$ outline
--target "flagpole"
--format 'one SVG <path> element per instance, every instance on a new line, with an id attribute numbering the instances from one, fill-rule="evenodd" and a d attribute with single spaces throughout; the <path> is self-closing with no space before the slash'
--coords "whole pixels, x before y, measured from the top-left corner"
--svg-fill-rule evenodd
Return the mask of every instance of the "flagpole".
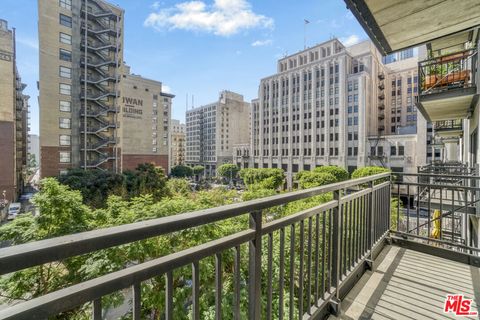
<path id="1" fill-rule="evenodd" d="M 307 24 L 311 23 L 310 22 L 309 20 L 305 19 L 304 20 L 304 51 L 307 47 L 306 45 L 307 39 L 306 30 Z"/>

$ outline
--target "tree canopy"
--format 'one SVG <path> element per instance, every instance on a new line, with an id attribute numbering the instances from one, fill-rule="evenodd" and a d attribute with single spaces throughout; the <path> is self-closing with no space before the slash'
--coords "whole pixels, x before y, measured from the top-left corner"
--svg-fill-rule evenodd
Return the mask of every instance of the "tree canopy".
<path id="1" fill-rule="evenodd" d="M 343 168 L 336 166 L 332 165 L 330 166 L 324 166 L 316 167 L 313 172 L 323 173 L 327 173 L 331 174 L 336 178 L 336 182 L 346 181 L 349 177 L 349 175 L 348 171 Z"/>
<path id="2" fill-rule="evenodd" d="M 236 164 L 225 163 L 227 164 L 222 164 L 217 170 L 218 175 L 219 175 L 224 178 L 228 179 L 232 179 L 236 178 L 239 171 L 239 169 Z"/>
<path id="3" fill-rule="evenodd" d="M 180 178 L 184 178 L 193 176 L 193 170 L 191 167 L 183 165 L 178 165 L 171 168 L 171 174 L 173 177 Z"/>
<path id="4" fill-rule="evenodd" d="M 276 168 L 246 168 L 239 171 L 239 175 L 249 189 L 259 187 L 263 189 L 271 189 L 275 190 L 284 184 L 285 179 L 283 170 Z"/>

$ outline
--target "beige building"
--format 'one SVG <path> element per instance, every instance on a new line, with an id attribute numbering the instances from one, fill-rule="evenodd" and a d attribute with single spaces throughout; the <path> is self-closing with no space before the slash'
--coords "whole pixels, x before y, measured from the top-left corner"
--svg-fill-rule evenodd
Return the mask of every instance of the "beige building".
<path id="1" fill-rule="evenodd" d="M 82 0 L 45 0 L 39 2 L 40 82 L 39 80 L 41 171 L 42 176 L 56 176 L 71 168 L 99 169 L 117 172 L 135 168 L 138 164 L 148 162 L 164 168 L 168 173 L 169 133 L 169 120 L 173 95 L 162 92 L 162 83 L 130 73 L 130 68 L 123 63 L 123 38 L 124 10 L 101 0 L 88 0 L 86 11 Z"/>
<path id="2" fill-rule="evenodd" d="M 252 101 L 252 148 L 250 154 L 252 167 L 265 168 L 282 168 L 287 174 L 287 181 L 291 184 L 297 172 L 324 165 L 335 165 L 346 168 L 350 173 L 357 168 L 372 164 L 371 147 L 379 148 L 379 141 L 384 141 L 383 136 L 399 132 L 408 125 L 413 126 L 413 131 L 403 138 L 396 138 L 394 144 L 405 157 L 415 156 L 415 150 L 402 144 L 409 144 L 416 132 L 415 126 L 417 113 L 410 101 L 412 109 L 407 109 L 407 94 L 403 95 L 401 101 L 396 101 L 386 110 L 386 81 L 398 78 L 388 78 L 389 74 L 400 77 L 405 73 L 411 74 L 410 80 L 414 80 L 414 68 L 409 66 L 406 71 L 400 66 L 391 70 L 383 64 L 382 57 L 370 40 L 346 48 L 337 38 L 325 42 L 279 60 L 277 64 L 277 73 L 261 80 L 259 88 L 259 99 Z M 237 163 L 245 162 L 245 154 L 237 150 L 239 156 L 234 155 Z M 385 120 L 389 110 L 395 110 L 395 118 Z M 412 168 L 424 160 L 416 158 L 411 164 Z M 408 81 L 405 77 L 404 91 L 412 89 L 413 85 L 407 86 Z M 391 167 L 390 163 L 376 164 Z M 397 118 L 397 110 L 403 111 Z M 413 91 L 409 97 L 415 97 Z"/>
<path id="3" fill-rule="evenodd" d="M 162 92 L 162 83 L 154 80 L 144 78 L 138 75 L 130 74 L 130 67 L 126 66 L 121 85 L 122 90 L 121 101 L 119 144 L 122 162 L 121 167 L 122 170 L 134 169 L 138 164 L 145 163 L 152 163 L 163 168 L 166 174 L 169 170 L 169 134 L 171 107 L 173 95 Z"/>
<path id="4" fill-rule="evenodd" d="M 16 64 L 16 60 L 15 29 L 9 29 L 7 21 L 0 19 L 0 155 L 0 199 L 3 200 L 3 193 L 5 190 L 5 199 L 11 201 L 15 201 L 22 190 L 24 173 L 26 168 L 27 154 L 28 112 L 28 102 L 29 96 L 24 95 L 23 91 L 26 85 L 22 83 Z"/>
<path id="5" fill-rule="evenodd" d="M 245 102 L 242 95 L 229 91 L 222 91 L 217 102 L 186 111 L 186 164 L 192 166 L 197 165 L 201 165 L 205 167 L 205 174 L 208 176 L 215 176 L 217 168 L 224 163 L 233 163 L 233 146 L 239 144 L 249 143 L 250 137 L 250 103 Z"/>
<path id="6" fill-rule="evenodd" d="M 39 85 L 41 165 L 41 176 L 56 176 L 71 167 L 98 168 L 118 171 L 120 167 L 119 132 L 120 83 L 122 72 L 123 50 L 123 10 L 102 0 L 89 0 L 85 9 L 83 0 L 43 0 L 38 2 L 39 18 L 38 27 L 39 31 L 40 73 Z"/>
<path id="7" fill-rule="evenodd" d="M 171 122 L 171 130 L 170 134 L 171 138 L 171 153 L 170 157 L 171 161 L 171 167 L 185 164 L 185 158 L 186 136 L 186 125 L 179 122 L 181 121 L 172 119 Z"/>

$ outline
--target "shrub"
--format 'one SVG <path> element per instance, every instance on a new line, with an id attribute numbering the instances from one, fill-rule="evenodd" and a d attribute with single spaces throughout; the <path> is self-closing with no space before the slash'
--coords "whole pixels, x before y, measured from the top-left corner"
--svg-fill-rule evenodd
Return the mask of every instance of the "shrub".
<path id="1" fill-rule="evenodd" d="M 174 177 L 180 178 L 191 177 L 193 174 L 193 170 L 191 167 L 183 165 L 178 165 L 171 168 L 171 175 Z"/>
<path id="2" fill-rule="evenodd" d="M 337 180 L 335 176 L 330 173 L 324 172 L 306 171 L 302 171 L 304 172 L 300 175 L 300 179 L 298 181 L 300 188 L 305 189 L 316 187 L 337 182 Z"/>
<path id="3" fill-rule="evenodd" d="M 331 165 L 333 166 L 324 166 L 316 167 L 313 172 L 324 173 L 329 173 L 333 175 L 336 179 L 337 182 L 344 181 L 349 179 L 349 175 L 347 171 L 343 168 L 336 166 Z"/>
<path id="4" fill-rule="evenodd" d="M 229 179 L 235 179 L 239 171 L 239 168 L 236 166 L 238 165 L 232 164 L 227 163 L 222 165 L 217 169 L 218 176 L 219 175 L 224 178 Z"/>
<path id="5" fill-rule="evenodd" d="M 246 186 L 250 189 L 252 185 L 260 185 L 268 189 L 277 189 L 284 184 L 284 173 L 282 169 L 274 168 L 247 168 L 239 171 L 239 174 Z"/>
<path id="6" fill-rule="evenodd" d="M 373 175 L 387 172 L 391 172 L 392 171 L 386 168 L 375 166 L 368 166 L 370 167 L 365 167 L 356 169 L 351 175 L 352 179 L 355 179 L 369 176 Z M 383 179 L 379 179 L 374 182 L 376 184 L 384 182 L 389 180 L 389 178 L 381 178 Z"/>

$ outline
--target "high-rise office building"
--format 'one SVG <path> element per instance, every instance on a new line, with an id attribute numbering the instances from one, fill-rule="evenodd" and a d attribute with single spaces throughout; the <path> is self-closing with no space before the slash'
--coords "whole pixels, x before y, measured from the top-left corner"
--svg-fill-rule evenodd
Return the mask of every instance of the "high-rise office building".
<path id="1" fill-rule="evenodd" d="M 197 165 L 201 165 L 205 167 L 205 173 L 208 177 L 216 175 L 216 169 L 221 165 L 225 163 L 232 163 L 233 159 L 233 146 L 237 144 L 249 143 L 250 139 L 250 103 L 245 102 L 242 95 L 229 91 L 222 91 L 218 101 L 186 111 L 186 164 L 192 166 Z"/>
<path id="2" fill-rule="evenodd" d="M 167 174 L 169 167 L 169 134 L 171 105 L 174 95 L 162 91 L 162 83 L 130 73 L 130 69 L 123 61 L 123 38 L 124 10 L 101 0 L 39 0 L 40 79 L 39 83 L 41 166 L 41 176 L 56 176 L 63 173 L 69 168 L 101 169 L 117 172 L 135 168 L 138 164 L 148 162 L 162 167 Z"/>
<path id="3" fill-rule="evenodd" d="M 253 101 L 252 110 L 252 145 L 251 160 L 253 167 L 268 168 L 282 168 L 287 174 L 287 181 L 291 184 L 297 172 L 323 165 L 335 165 L 346 168 L 351 172 L 357 168 L 371 164 L 370 143 L 371 136 L 377 138 L 391 132 L 393 126 L 386 127 L 389 121 L 385 122 L 385 84 L 389 71 L 382 62 L 382 56 L 369 40 L 346 48 L 338 39 L 333 39 L 279 60 L 277 65 L 278 73 L 260 81 L 258 100 Z M 414 124 L 417 110 L 405 108 L 404 117 L 397 122 L 397 115 L 393 122 L 396 130 L 398 125 Z M 405 91 L 414 88 L 406 86 L 409 80 L 405 79 Z M 401 150 L 401 141 L 395 145 Z M 406 105 L 407 99 L 398 104 Z M 414 81 L 413 70 L 410 80 Z"/>
<path id="4" fill-rule="evenodd" d="M 171 138 L 171 166 L 181 165 L 185 164 L 185 159 L 186 137 L 186 126 L 178 120 L 171 119 L 171 130 L 170 134 Z"/>
<path id="5" fill-rule="evenodd" d="M 120 81 L 122 73 L 123 51 L 123 22 L 124 10 L 101 0 L 38 0 L 39 20 L 38 27 L 39 31 L 40 73 L 39 85 L 41 164 L 41 176 L 56 176 L 69 168 L 77 167 L 88 168 L 98 168 L 118 171 L 120 167 L 120 159 L 118 142 Z"/>
<path id="6" fill-rule="evenodd" d="M 22 94 L 26 85 L 22 83 L 16 64 L 16 54 L 15 33 L 15 29 L 9 29 L 7 21 L 0 19 L 0 155 L 0 197 L 5 196 L 6 200 L 15 201 L 22 190 L 24 173 L 26 168 L 27 154 L 28 112 L 28 102 L 29 96 Z"/>

